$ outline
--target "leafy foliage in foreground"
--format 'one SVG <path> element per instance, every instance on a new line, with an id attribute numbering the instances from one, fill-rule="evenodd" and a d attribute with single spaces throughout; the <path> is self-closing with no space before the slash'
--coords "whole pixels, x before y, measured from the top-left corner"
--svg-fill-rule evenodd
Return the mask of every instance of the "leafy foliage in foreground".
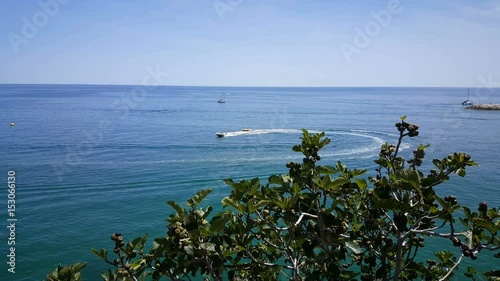
<path id="1" fill-rule="evenodd" d="M 80 281 L 82 280 L 82 276 L 80 271 L 85 267 L 86 267 L 87 263 L 75 263 L 77 264 L 63 266 L 59 265 L 50 272 L 47 276 L 47 281 Z"/>
<path id="2" fill-rule="evenodd" d="M 205 276 L 206 280 L 413 280 L 447 280 L 454 274 L 463 258 L 477 259 L 483 250 L 495 251 L 499 249 L 500 214 L 498 208 L 489 208 L 485 202 L 480 202 L 477 213 L 459 204 L 452 194 L 442 198 L 435 193 L 435 187 L 449 180 L 451 175 L 465 176 L 467 167 L 477 165 L 466 153 L 456 153 L 432 161 L 435 167 L 426 174 L 419 169 L 424 160 L 426 146 L 420 144 L 413 153 L 413 158 L 407 160 L 399 155 L 403 138 L 419 136 L 418 126 L 406 122 L 404 116 L 397 126 L 399 137 L 396 144 L 383 143 L 378 159 L 374 162 L 378 165 L 375 177 L 364 177 L 365 170 L 351 169 L 339 162 L 334 166 L 321 166 L 317 164 L 320 159 L 319 151 L 331 142 L 323 134 L 310 134 L 304 130 L 301 144 L 294 146 L 293 151 L 304 154 L 302 163 L 288 162 L 289 173 L 284 175 L 272 175 L 264 185 L 257 178 L 238 182 L 228 179 L 224 182 L 232 188 L 231 193 L 221 201 L 225 211 L 211 216 L 212 207 L 200 207 L 201 202 L 210 194 L 211 189 L 202 190 L 189 199 L 185 208 L 174 202 L 168 202 L 175 212 L 169 216 L 166 236 L 154 239 L 153 246 L 146 254 L 143 249 L 147 237 L 140 237 L 126 243 L 120 233 L 113 234 L 115 259 L 110 258 L 106 249 L 92 251 L 115 269 L 101 274 L 104 280 L 161 280 L 190 280 L 195 276 Z M 454 251 L 440 251 L 435 253 L 435 258 L 424 261 L 417 253 L 425 244 L 425 239 L 443 239 L 442 243 L 455 246 Z M 465 276 L 475 280 L 479 276 L 474 268 L 468 268 Z M 485 274 L 487 278 L 498 278 L 500 273 L 498 269 Z M 457 217 L 460 210 L 463 217 Z"/>

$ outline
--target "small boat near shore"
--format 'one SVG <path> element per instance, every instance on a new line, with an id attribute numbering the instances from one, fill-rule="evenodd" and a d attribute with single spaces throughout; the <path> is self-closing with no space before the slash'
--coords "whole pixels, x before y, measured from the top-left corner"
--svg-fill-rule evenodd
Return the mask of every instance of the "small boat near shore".
<path id="1" fill-rule="evenodd" d="M 473 104 L 474 103 L 470 101 L 470 97 L 469 90 L 468 88 L 468 98 L 460 104 L 464 105 L 462 106 L 472 106 Z"/>

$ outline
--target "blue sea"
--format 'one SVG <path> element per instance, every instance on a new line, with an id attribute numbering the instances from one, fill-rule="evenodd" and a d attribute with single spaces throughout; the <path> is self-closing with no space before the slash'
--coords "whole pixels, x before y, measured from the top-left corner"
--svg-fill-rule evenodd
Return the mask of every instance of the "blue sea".
<path id="1" fill-rule="evenodd" d="M 126 240 L 148 233 L 151 239 L 166 234 L 165 220 L 171 212 L 166 202 L 170 200 L 182 202 L 199 190 L 211 187 L 213 192 L 206 202 L 218 207 L 221 198 L 229 194 L 230 189 L 222 183 L 224 178 L 245 179 L 259 177 L 264 181 L 272 174 L 288 172 L 284 164 L 303 158 L 291 149 L 299 140 L 303 128 L 315 132 L 324 131 L 333 142 L 322 152 L 320 164 L 333 164 L 340 160 L 352 168 L 365 168 L 372 176 L 376 167 L 374 163 L 382 143 L 396 141 L 395 123 L 405 114 L 408 122 L 420 125 L 420 136 L 404 142 L 402 155 L 409 156 L 418 143 L 431 144 L 427 152 L 427 164 L 433 158 L 441 158 L 454 151 L 466 151 L 481 165 L 469 169 L 465 178 L 454 177 L 438 188 L 440 195 L 454 194 L 460 203 L 475 209 L 479 201 L 487 201 L 490 206 L 500 206 L 500 163 L 500 112 L 464 110 L 460 103 L 468 97 L 466 88 L 299 88 L 132 86 L 79 85 L 0 85 L 0 265 L 0 280 L 42 280 L 58 263 L 67 264 L 83 261 L 90 263 L 84 271 L 85 280 L 100 280 L 99 273 L 108 267 L 91 253 L 91 248 L 114 247 L 108 237 L 114 232 L 122 232 Z M 15 172 L 16 189 L 15 198 L 15 274 L 8 272 L 9 237 L 7 176 L 10 170 Z M 500 103 L 499 89 L 471 89 L 471 100 L 476 103 Z M 467 260 L 461 267 L 473 265 L 483 269 L 500 269 L 497 262 L 481 254 L 475 264 Z M 449 240 L 425 247 L 428 255 L 449 245 Z M 227 137 L 217 138 L 216 132 L 225 132 Z M 217 103 L 219 98 L 224 98 L 226 103 Z"/>

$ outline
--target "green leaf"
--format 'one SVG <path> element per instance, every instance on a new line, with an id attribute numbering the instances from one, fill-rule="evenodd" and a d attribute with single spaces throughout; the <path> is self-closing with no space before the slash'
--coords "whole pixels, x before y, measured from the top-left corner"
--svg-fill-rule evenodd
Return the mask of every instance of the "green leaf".
<path id="1" fill-rule="evenodd" d="M 338 170 L 335 168 L 331 166 L 324 165 L 322 166 L 318 166 L 317 169 L 319 174 L 325 174 L 327 175 L 334 174 L 338 173 Z"/>
<path id="2" fill-rule="evenodd" d="M 223 182 L 227 185 L 231 186 L 234 182 L 232 179 L 223 179 Z"/>
<path id="3" fill-rule="evenodd" d="M 476 218 L 472 218 L 471 222 L 475 225 L 478 226 L 488 229 L 490 232 L 494 233 L 499 230 L 498 226 L 496 226 L 493 222 L 483 219 L 484 218 L 474 217 Z"/>
<path id="4" fill-rule="evenodd" d="M 153 242 L 153 246 L 152 249 L 157 253 L 162 253 L 168 246 L 167 242 L 167 238 L 163 237 L 159 238 L 155 238 Z"/>
<path id="5" fill-rule="evenodd" d="M 298 183 L 294 183 L 293 186 L 293 194 L 295 195 L 299 194 L 301 190 L 299 185 Z"/>
<path id="6" fill-rule="evenodd" d="M 454 257 L 453 253 L 452 253 L 449 251 L 439 251 L 434 253 L 437 258 L 441 261 L 441 263 L 445 264 L 453 258 L 451 257 Z"/>
<path id="7" fill-rule="evenodd" d="M 245 208 L 244 207 L 243 205 L 242 205 L 237 201 L 231 198 L 227 197 L 221 200 L 223 207 L 230 206 L 241 213 L 243 213 Z"/>
<path id="8" fill-rule="evenodd" d="M 231 219 L 231 215 L 229 214 L 223 214 L 223 215 L 216 217 L 211 221 L 210 226 L 211 230 L 215 232 L 219 232 L 223 230 L 226 223 Z"/>
<path id="9" fill-rule="evenodd" d="M 189 246 L 184 246 L 184 250 L 186 253 L 187 254 L 191 256 L 194 256 L 194 247 L 191 245 L 187 245 Z"/>
<path id="10" fill-rule="evenodd" d="M 283 182 L 282 177 L 277 175 L 271 175 L 268 180 L 269 183 L 272 184 L 282 184 Z"/>
<path id="11" fill-rule="evenodd" d="M 79 262 L 81 263 L 77 263 L 72 266 L 73 272 L 77 272 L 81 270 L 82 269 L 87 266 L 87 263 L 83 262 Z"/>
<path id="12" fill-rule="evenodd" d="M 324 187 L 330 190 L 335 190 L 339 188 L 341 186 L 351 182 L 350 179 L 345 179 L 347 178 L 338 177 L 340 178 L 336 178 L 332 181 L 328 183 L 326 183 L 328 184 Z"/>
<path id="13" fill-rule="evenodd" d="M 112 270 L 111 272 L 111 268 L 110 270 L 109 268 L 107 273 L 101 273 L 101 275 L 105 281 L 115 281 L 117 280 L 116 276 Z"/>
<path id="14" fill-rule="evenodd" d="M 377 208 L 392 210 L 399 210 L 401 204 L 398 200 L 392 199 L 380 199 L 374 203 L 374 207 Z"/>
<path id="15" fill-rule="evenodd" d="M 494 270 L 490 271 L 483 274 L 487 277 L 500 277 L 500 270 Z"/>
<path id="16" fill-rule="evenodd" d="M 444 209 L 448 209 L 448 206 L 449 204 L 443 200 L 443 199 L 438 196 L 435 196 L 435 198 Z"/>
<path id="17" fill-rule="evenodd" d="M 357 184 L 360 189 L 365 189 L 367 187 L 367 183 L 365 179 L 362 179 L 354 178 L 355 183 Z"/>
<path id="18" fill-rule="evenodd" d="M 205 242 L 207 243 L 202 243 L 200 244 L 200 248 L 210 252 L 216 252 L 216 245 L 213 243 Z"/>
<path id="19" fill-rule="evenodd" d="M 346 240 L 345 242 L 345 246 L 349 248 L 351 250 L 356 254 L 360 254 L 361 253 L 361 249 L 357 241 L 353 240 Z"/>
<path id="20" fill-rule="evenodd" d="M 461 218 L 459 218 L 459 220 L 462 224 L 464 226 L 468 229 L 469 227 L 468 220 Z"/>
<path id="21" fill-rule="evenodd" d="M 181 215 L 179 214 L 185 214 L 185 210 L 181 207 L 176 202 L 172 201 L 168 201 L 167 204 L 171 206 L 177 213 L 177 214 Z"/>
<path id="22" fill-rule="evenodd" d="M 261 208 L 265 206 L 270 205 L 271 201 L 269 200 L 261 200 L 259 201 L 255 204 L 256 209 L 257 208 Z"/>
<path id="23" fill-rule="evenodd" d="M 205 219 L 209 216 L 213 209 L 213 208 L 212 206 L 208 206 L 205 211 L 205 214 L 203 215 L 203 219 Z"/>
<path id="24" fill-rule="evenodd" d="M 133 248 L 134 248 L 142 241 L 142 237 L 138 237 L 136 238 L 131 241 L 132 247 Z"/>
<path id="25" fill-rule="evenodd" d="M 285 199 L 281 200 L 282 199 L 278 199 L 274 201 L 275 204 L 282 209 L 286 209 L 286 201 Z"/>
<path id="26" fill-rule="evenodd" d="M 253 200 L 249 200 L 247 204 L 247 207 L 248 213 L 254 213 L 257 208 L 256 207 Z"/>
<path id="27" fill-rule="evenodd" d="M 136 261 L 131 264 L 130 265 L 130 269 L 135 271 L 139 270 L 142 266 L 146 265 L 146 261 L 142 259 L 140 259 Z"/>
<path id="28" fill-rule="evenodd" d="M 351 172 L 352 177 L 354 177 L 362 175 L 366 173 L 368 171 L 365 169 L 353 169 Z"/>
<path id="29" fill-rule="evenodd" d="M 418 172 L 419 171 L 414 170 L 410 170 L 408 174 L 408 182 L 415 188 L 419 188 L 420 186 L 420 176 Z"/>
<path id="30" fill-rule="evenodd" d="M 443 170 L 444 169 L 444 165 L 443 164 L 440 160 L 436 159 L 433 159 L 432 161 L 435 166 L 440 170 Z"/>
<path id="31" fill-rule="evenodd" d="M 193 198 L 194 205 L 189 207 L 197 208 L 195 207 L 200 204 L 212 191 L 212 189 L 210 188 L 203 190 L 197 192 Z"/>
<path id="32" fill-rule="evenodd" d="M 285 204 L 286 209 L 290 209 L 294 206 L 298 199 L 298 197 L 297 196 L 293 196 L 291 197 L 285 198 L 285 200 L 286 206 Z"/>
<path id="33" fill-rule="evenodd" d="M 91 249 L 94 254 L 100 258 L 104 260 L 106 260 L 107 256 L 107 250 L 105 249 L 98 250 L 96 249 Z"/>
<path id="34" fill-rule="evenodd" d="M 70 266 L 64 266 L 63 268 L 59 270 L 58 276 L 63 280 L 66 280 L 64 279 L 70 280 L 71 268 Z"/>
<path id="35" fill-rule="evenodd" d="M 199 227 L 198 230 L 201 236 L 208 237 L 210 237 L 212 234 L 211 230 L 208 226 L 206 227 Z"/>
<path id="36" fill-rule="evenodd" d="M 464 213 L 469 220 L 470 218 L 471 220 L 472 216 L 470 208 L 463 206 L 462 207 L 462 211 L 463 209 Z"/>
<path id="37" fill-rule="evenodd" d="M 342 279 L 340 280 L 355 280 L 355 279 L 359 274 L 360 276 L 360 273 L 352 271 L 343 271 L 342 274 Z"/>

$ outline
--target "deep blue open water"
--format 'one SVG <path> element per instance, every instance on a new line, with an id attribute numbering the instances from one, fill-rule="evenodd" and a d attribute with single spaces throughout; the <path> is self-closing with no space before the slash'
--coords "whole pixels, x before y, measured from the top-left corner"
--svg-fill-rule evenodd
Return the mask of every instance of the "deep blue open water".
<path id="1" fill-rule="evenodd" d="M 200 189 L 211 187 L 215 190 L 207 202 L 215 205 L 231 191 L 222 182 L 223 178 L 244 179 L 260 177 L 264 180 L 273 173 L 286 173 L 285 162 L 302 158 L 290 148 L 299 141 L 302 127 L 313 131 L 325 131 L 332 142 L 322 153 L 321 164 L 332 164 L 339 160 L 354 168 L 365 168 L 373 175 L 380 144 L 396 140 L 394 124 L 405 114 L 408 121 L 420 125 L 420 136 L 405 143 L 403 154 L 408 156 L 418 143 L 432 144 L 427 153 L 429 158 L 441 158 L 452 152 L 465 151 L 482 166 L 469 169 L 466 178 L 455 177 L 438 189 L 443 194 L 455 194 L 461 204 L 475 208 L 478 201 L 487 201 L 490 206 L 500 206 L 500 163 L 500 112 L 470 111 L 463 109 L 460 104 L 467 96 L 467 89 L 459 88 L 287 88 L 153 87 L 78 85 L 0 85 L 0 280 L 42 280 L 49 271 L 59 263 L 90 262 L 84 272 L 87 280 L 100 280 L 98 272 L 108 267 L 90 252 L 91 248 L 112 247 L 109 235 L 119 230 L 128 239 L 147 233 L 153 238 L 165 234 L 165 220 L 170 212 L 166 204 L 168 200 L 183 201 Z M 8 236 L 7 189 L 7 171 L 16 172 L 16 274 L 7 273 Z M 492 89 L 472 89 L 471 100 L 477 103 L 500 103 L 499 91 Z M 474 265 L 484 269 L 500 268 L 494 260 L 480 256 Z M 443 248 L 439 243 L 425 248 L 428 253 Z M 214 134 L 219 131 L 227 132 L 227 136 L 219 139 Z M 221 97 L 225 97 L 226 104 L 216 103 Z M 252 130 L 247 133 L 240 131 L 246 127 Z"/>

